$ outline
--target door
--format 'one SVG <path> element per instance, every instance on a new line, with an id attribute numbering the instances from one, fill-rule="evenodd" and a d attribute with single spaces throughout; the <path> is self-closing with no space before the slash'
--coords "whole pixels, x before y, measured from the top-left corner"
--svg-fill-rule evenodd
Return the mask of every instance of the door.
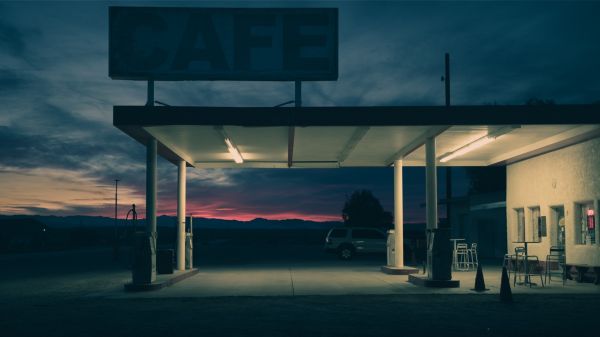
<path id="1" fill-rule="evenodd" d="M 553 246 L 560 246 L 564 247 L 566 242 L 565 239 L 565 227 L 564 210 L 564 206 L 556 206 L 551 208 L 551 222 L 550 226 L 551 240 Z"/>

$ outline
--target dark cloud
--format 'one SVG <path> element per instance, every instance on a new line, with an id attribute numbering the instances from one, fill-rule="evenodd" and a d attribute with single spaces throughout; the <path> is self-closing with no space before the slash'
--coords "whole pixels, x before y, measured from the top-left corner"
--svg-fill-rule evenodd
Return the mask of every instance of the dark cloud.
<path id="1" fill-rule="evenodd" d="M 560 103 L 590 102 L 600 100 L 600 46 L 597 42 L 600 31 L 600 2 L 405 2 L 351 1 L 321 3 L 340 7 L 339 80 L 334 82 L 311 82 L 304 85 L 303 100 L 305 105 L 406 105 L 443 104 L 443 86 L 439 78 L 443 71 L 443 52 L 450 52 L 452 67 L 452 99 L 455 104 L 503 103 L 522 103 L 532 97 L 552 99 Z M 107 73 L 107 2 L 31 3 L 4 3 L 0 8 L 0 95 L 3 107 L 0 111 L 0 171 L 54 168 L 76 173 L 108 186 L 118 177 L 123 185 L 142 195 L 145 189 L 145 148 L 112 126 L 112 104 L 144 104 L 145 92 L 144 83 L 109 80 Z M 393 208 L 392 168 L 376 169 L 286 170 L 204 170 L 190 177 L 188 184 L 189 203 L 199 205 L 211 205 L 267 214 L 294 212 L 302 214 L 338 214 L 347 195 L 358 189 L 371 189 L 389 211 Z M 156 98 L 172 105 L 272 106 L 293 98 L 293 85 L 288 83 L 214 82 L 161 82 L 156 84 Z M 422 168 L 406 168 L 404 181 L 407 221 L 418 221 L 424 212 L 420 206 L 424 198 L 424 176 Z M 159 207 L 172 210 L 176 196 L 176 166 L 159 159 Z M 64 212 L 98 214 L 103 208 L 79 208 L 75 205 L 64 205 Z M 444 195 L 444 175 L 440 172 L 440 196 Z M 47 214 L 57 211 L 31 208 L 31 212 Z M 301 2 L 286 2 L 283 6 L 306 6 Z M 201 5 L 223 5 L 202 1 Z M 243 2 L 226 5 L 248 5 Z M 152 2 L 153 5 L 174 4 Z"/>
<path id="2" fill-rule="evenodd" d="M 15 56 L 22 56 L 25 52 L 25 48 L 26 44 L 25 41 L 26 37 L 24 32 L 9 24 L 0 20 L 0 48 L 6 52 L 10 53 Z"/>
<path id="3" fill-rule="evenodd" d="M 108 214 L 114 213 L 114 204 L 108 203 L 103 205 L 93 206 L 85 206 L 64 204 L 58 211 L 56 208 L 50 208 L 27 205 L 13 205 L 12 207 L 17 213 L 24 214 L 32 214 L 46 216 L 59 214 L 62 216 L 87 215 Z"/>
<path id="4" fill-rule="evenodd" d="M 8 69 L 0 69 L 0 95 L 6 94 L 8 90 L 9 91 L 15 90 L 20 88 L 25 82 L 22 78 L 20 78 L 16 72 Z"/>

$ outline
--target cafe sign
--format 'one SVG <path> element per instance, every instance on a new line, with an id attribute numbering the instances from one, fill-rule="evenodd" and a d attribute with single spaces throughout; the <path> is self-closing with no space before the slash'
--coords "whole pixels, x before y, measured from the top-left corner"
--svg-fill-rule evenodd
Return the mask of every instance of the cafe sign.
<path id="1" fill-rule="evenodd" d="M 323 80 L 336 80 L 338 76 L 338 10 L 334 8 L 207 8 L 163 7 L 109 7 L 109 76 L 113 79 L 138 80 L 235 80 L 262 81 Z"/>

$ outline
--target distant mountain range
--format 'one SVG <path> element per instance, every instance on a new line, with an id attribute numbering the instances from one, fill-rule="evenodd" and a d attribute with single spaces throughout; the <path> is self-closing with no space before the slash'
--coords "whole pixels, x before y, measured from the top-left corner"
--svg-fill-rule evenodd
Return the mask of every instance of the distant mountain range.
<path id="1" fill-rule="evenodd" d="M 216 229 L 237 228 L 242 229 L 247 228 L 270 229 L 328 229 L 334 227 L 343 226 L 342 222 L 331 221 L 327 222 L 318 222 L 299 219 L 271 220 L 262 218 L 258 218 L 248 221 L 227 220 L 210 218 L 194 218 L 193 221 L 194 228 L 212 228 Z M 25 219 L 34 219 L 49 227 L 60 228 L 87 227 L 107 227 L 114 226 L 114 219 L 100 216 L 51 216 L 29 215 L 0 215 L 0 224 L 6 220 Z M 176 223 L 176 216 L 157 216 L 157 225 L 161 227 L 175 227 Z M 405 223 L 404 226 L 405 231 L 424 230 L 426 226 L 422 223 Z M 119 226 L 125 226 L 125 220 L 119 219 Z M 143 225 L 145 220 L 139 220 L 138 225 Z"/>
<path id="2" fill-rule="evenodd" d="M 228 220 L 208 218 L 194 218 L 193 221 L 194 228 L 250 228 L 273 229 L 295 229 L 299 228 L 314 229 L 325 229 L 343 225 L 343 223 L 334 221 L 326 222 L 317 222 L 298 219 L 272 220 L 259 218 L 249 221 Z M 0 223 L 4 220 L 27 219 L 34 219 L 50 227 L 60 228 L 79 227 L 103 227 L 114 226 L 114 219 L 100 216 L 51 216 L 29 215 L 0 215 Z M 163 227 L 175 227 L 177 220 L 176 216 L 163 216 L 157 217 L 157 225 Z M 125 220 L 119 219 L 119 226 L 125 226 Z M 142 226 L 145 220 L 143 219 L 137 223 Z"/>

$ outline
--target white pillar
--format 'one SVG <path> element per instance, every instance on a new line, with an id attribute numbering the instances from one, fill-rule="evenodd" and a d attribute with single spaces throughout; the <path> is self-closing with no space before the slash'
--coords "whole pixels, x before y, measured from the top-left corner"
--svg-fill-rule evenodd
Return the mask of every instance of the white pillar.
<path id="1" fill-rule="evenodd" d="M 177 216 L 178 220 L 177 225 L 177 247 L 176 251 L 177 261 L 177 270 L 185 270 L 185 240 L 186 232 L 185 234 L 186 216 L 186 161 L 180 160 L 178 166 L 178 199 Z"/>
<path id="2" fill-rule="evenodd" d="M 400 268 L 404 267 L 403 244 L 403 187 L 402 183 L 403 173 L 403 161 L 402 159 L 394 161 L 394 216 L 395 248 L 395 263 L 394 267 Z"/>
<path id="3" fill-rule="evenodd" d="M 438 227 L 437 200 L 437 186 L 436 163 L 436 141 L 434 137 L 426 139 L 426 223 L 427 229 L 435 229 Z"/>
<path id="4" fill-rule="evenodd" d="M 147 145 L 146 181 L 146 211 L 147 233 L 155 235 L 156 231 L 156 211 L 157 179 L 157 141 L 154 139 L 150 139 Z"/>
<path id="5" fill-rule="evenodd" d="M 152 238 L 151 243 L 151 254 L 150 256 L 151 262 L 150 269 L 151 267 L 150 281 L 154 282 L 156 278 L 156 242 L 157 234 L 156 211 L 157 187 L 157 142 L 154 138 L 148 141 L 147 148 L 146 179 L 146 213 L 147 233 Z"/>

